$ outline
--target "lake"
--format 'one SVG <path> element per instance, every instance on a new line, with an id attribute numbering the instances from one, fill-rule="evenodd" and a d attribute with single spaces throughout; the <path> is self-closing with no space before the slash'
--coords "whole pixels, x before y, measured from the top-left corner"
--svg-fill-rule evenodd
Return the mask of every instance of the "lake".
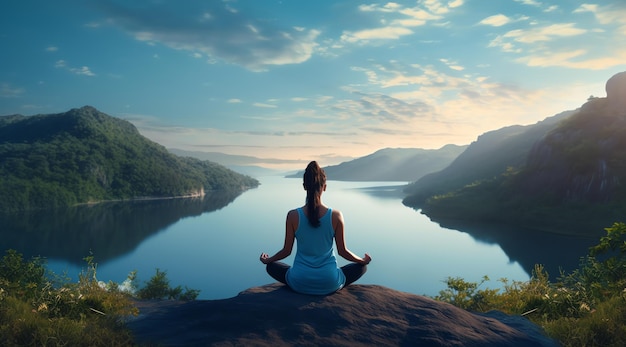
<path id="1" fill-rule="evenodd" d="M 134 202 L 114 202 L 59 210 L 0 217 L 1 232 L 0 249 L 17 249 L 27 257 L 40 255 L 47 259 L 48 268 L 59 275 L 65 273 L 75 281 L 84 265 L 83 257 L 94 254 L 98 280 L 122 282 L 131 271 L 136 270 L 140 285 L 151 278 L 157 268 L 166 272 L 172 286 L 179 285 L 201 290 L 198 299 L 219 299 L 232 297 L 248 288 L 273 282 L 258 259 L 262 252 L 273 254 L 282 247 L 287 210 L 304 205 L 305 194 L 301 179 L 277 177 L 260 177 L 260 187 L 239 194 L 214 193 L 203 199 L 174 199 Z M 402 204 L 398 188 L 406 182 L 349 182 L 329 181 L 323 200 L 329 207 L 341 210 L 344 215 L 347 247 L 359 255 L 368 252 L 373 259 L 366 273 L 358 283 L 383 285 L 401 291 L 432 296 L 445 288 L 444 280 L 448 277 L 461 277 L 469 281 L 480 281 L 485 274 L 492 279 L 480 288 L 500 288 L 499 278 L 526 281 L 535 263 L 545 264 L 552 278 L 556 277 L 559 268 L 570 270 L 576 267 L 579 259 L 595 241 L 489 225 L 467 225 L 433 222 L 426 216 Z M 296 250 L 284 261 L 291 264 Z M 340 258 L 340 265 L 347 263 Z"/>

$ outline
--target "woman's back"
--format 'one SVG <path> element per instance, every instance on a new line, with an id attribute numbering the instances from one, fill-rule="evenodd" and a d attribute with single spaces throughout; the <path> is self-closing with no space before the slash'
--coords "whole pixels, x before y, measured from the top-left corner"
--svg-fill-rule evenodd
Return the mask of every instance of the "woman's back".
<path id="1" fill-rule="evenodd" d="M 367 264 L 371 261 L 371 257 L 367 254 L 362 258 L 351 252 L 345 245 L 343 216 L 339 210 L 333 211 L 322 203 L 321 198 L 322 194 L 326 189 L 326 176 L 324 171 L 315 160 L 308 164 L 303 177 L 303 186 L 307 193 L 305 206 L 288 212 L 285 231 L 285 237 L 283 248 L 271 257 L 266 253 L 261 253 L 260 261 L 267 265 L 266 269 L 269 275 L 279 281 L 287 284 L 295 291 L 307 294 L 323 295 L 332 293 L 357 280 L 365 273 Z M 297 251 L 293 267 L 279 261 L 290 255 L 297 239 Z M 336 245 L 338 254 L 352 263 L 339 268 L 334 254 L 333 241 Z"/>
<path id="2" fill-rule="evenodd" d="M 298 208 L 299 220 L 298 227 L 295 235 L 297 242 L 297 253 L 306 258 L 328 258 L 328 252 L 330 252 L 332 256 L 334 237 L 334 231 L 332 227 L 331 219 L 332 213 L 331 209 L 327 209 L 327 211 L 320 219 L 321 225 L 318 227 L 312 227 L 307 221 L 302 208 Z"/>
<path id="3" fill-rule="evenodd" d="M 286 279 L 289 285 L 296 291 L 311 294 L 327 294 L 335 291 L 341 288 L 345 282 L 345 276 L 338 266 L 333 247 L 334 239 L 334 230 L 332 226 L 332 210 L 328 209 L 324 215 L 320 218 L 320 226 L 316 227 L 311 226 L 306 217 L 302 208 L 298 208 L 298 227 L 295 234 L 297 242 L 297 251 L 292 268 L 287 273 Z"/>

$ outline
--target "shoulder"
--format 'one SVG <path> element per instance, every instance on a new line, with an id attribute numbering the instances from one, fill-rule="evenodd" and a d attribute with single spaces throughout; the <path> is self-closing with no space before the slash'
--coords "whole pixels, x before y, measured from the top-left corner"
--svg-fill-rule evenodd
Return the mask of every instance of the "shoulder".
<path id="1" fill-rule="evenodd" d="M 287 214 L 287 221 L 293 223 L 294 223 L 297 225 L 299 218 L 299 213 L 298 209 L 291 209 Z"/>
<path id="2" fill-rule="evenodd" d="M 331 209 L 332 213 L 331 217 L 333 222 L 333 226 L 337 222 L 343 223 L 343 215 L 341 211 L 336 209 Z"/>

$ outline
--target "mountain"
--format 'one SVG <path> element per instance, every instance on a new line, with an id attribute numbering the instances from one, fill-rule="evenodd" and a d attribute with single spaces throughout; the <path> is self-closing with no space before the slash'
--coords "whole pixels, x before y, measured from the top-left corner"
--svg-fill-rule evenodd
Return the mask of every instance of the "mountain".
<path id="1" fill-rule="evenodd" d="M 379 150 L 369 155 L 336 165 L 324 167 L 328 179 L 343 181 L 397 181 L 412 182 L 427 174 L 444 168 L 465 150 L 467 146 L 447 145 L 439 149 L 434 150 L 413 148 L 388 148 Z M 302 177 L 303 170 L 286 177 Z"/>
<path id="2" fill-rule="evenodd" d="M 575 111 L 567 111 L 548 118 L 533 125 L 524 126 L 516 125 L 489 132 L 479 136 L 476 141 L 470 144 L 464 152 L 457 157 L 446 167 L 442 170 L 428 174 L 406 187 L 405 192 L 407 196 L 404 201 L 406 205 L 419 208 L 432 196 L 442 194 L 456 190 L 478 181 L 491 179 L 503 173 L 509 168 L 518 168 L 525 164 L 527 156 L 533 145 L 555 127 L 564 119 L 572 115 Z"/>
<path id="3" fill-rule="evenodd" d="M 0 117 L 0 211 L 16 211 L 32 209 L 63 207 L 77 204 L 107 200 L 120 200 L 179 196 L 204 195 L 205 191 L 232 189 L 240 191 L 260 184 L 255 179 L 242 175 L 213 162 L 175 156 L 167 151 L 164 147 L 142 136 L 131 123 L 105 114 L 88 105 L 65 113 L 33 116 L 13 115 Z"/>
<path id="4" fill-rule="evenodd" d="M 585 235 L 602 233 L 603 229 L 618 221 L 622 221 L 626 211 L 626 156 L 626 71 L 612 77 L 607 83 L 607 98 L 591 98 L 579 109 L 556 124 L 527 148 L 527 155 L 522 165 L 505 169 L 491 176 L 465 177 L 465 186 L 447 185 L 448 190 L 428 191 L 427 182 L 418 181 L 412 189 L 413 194 L 404 200 L 407 205 L 422 208 L 422 212 L 434 219 L 445 220 L 487 221 L 511 224 L 562 233 Z M 476 162 L 475 166 L 483 166 L 482 162 Z M 438 188 L 447 187 L 439 182 Z M 503 156 L 507 154 L 494 149 Z"/>
<path id="5" fill-rule="evenodd" d="M 262 163 L 277 164 L 281 164 L 290 161 L 277 159 L 258 158 L 253 156 L 233 155 L 217 152 L 190 151 L 173 148 L 167 149 L 172 153 L 179 156 L 196 158 L 202 160 L 206 160 L 218 163 L 232 170 L 254 177 L 279 174 L 281 171 L 266 168 L 259 165 L 257 165 Z"/>

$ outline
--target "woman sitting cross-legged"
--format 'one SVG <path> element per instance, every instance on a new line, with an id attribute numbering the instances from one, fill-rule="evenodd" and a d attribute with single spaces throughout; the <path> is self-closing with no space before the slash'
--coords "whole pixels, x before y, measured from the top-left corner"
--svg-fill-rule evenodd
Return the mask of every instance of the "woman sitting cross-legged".
<path id="1" fill-rule="evenodd" d="M 359 279 L 366 271 L 371 258 L 367 253 L 362 257 L 357 256 L 346 247 L 344 236 L 344 220 L 341 212 L 330 208 L 324 205 L 321 200 L 321 195 L 326 189 L 326 176 L 324 170 L 313 160 L 306 168 L 303 179 L 303 186 L 307 193 L 306 198 L 306 204 L 302 207 L 289 211 L 287 215 L 285 238 L 283 248 L 271 257 L 265 253 L 261 254 L 260 261 L 267 265 L 266 268 L 269 275 L 278 281 L 286 284 L 295 291 L 306 294 L 323 295 L 335 292 Z M 296 239 L 298 243 L 293 267 L 279 261 L 291 254 Z M 336 245 L 338 254 L 352 263 L 339 268 L 333 249 L 333 239 Z"/>

